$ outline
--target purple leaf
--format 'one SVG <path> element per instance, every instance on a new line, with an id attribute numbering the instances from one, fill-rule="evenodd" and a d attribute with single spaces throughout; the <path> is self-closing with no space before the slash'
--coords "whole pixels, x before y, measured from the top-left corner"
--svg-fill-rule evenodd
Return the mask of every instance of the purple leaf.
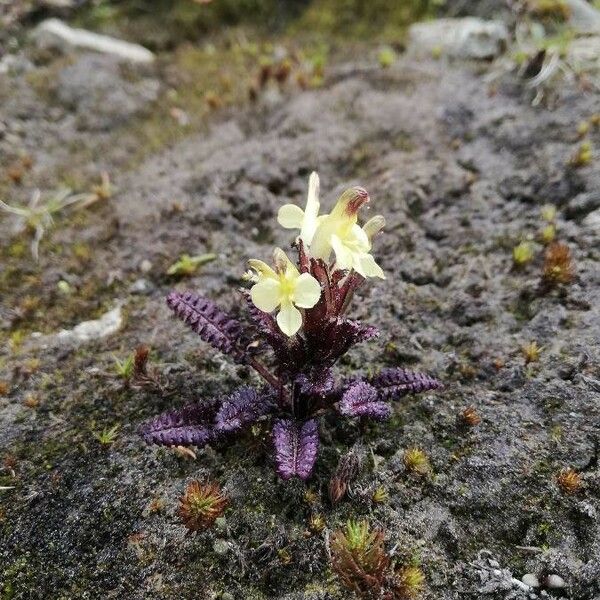
<path id="1" fill-rule="evenodd" d="M 412 372 L 402 368 L 389 368 L 383 370 L 379 373 L 368 380 L 369 383 L 378 390 L 380 397 L 389 400 L 396 400 L 410 393 L 418 393 L 439 388 L 443 384 L 434 378 L 424 373 L 416 372 Z"/>
<path id="2" fill-rule="evenodd" d="M 308 479 L 312 473 L 318 452 L 319 442 L 317 421 L 313 419 L 300 423 L 295 421 L 282 419 L 277 421 L 273 428 L 273 438 L 275 449 L 275 457 L 278 473 L 282 479 L 286 480 L 296 476 L 304 480 Z"/>
<path id="3" fill-rule="evenodd" d="M 298 386 L 301 394 L 310 396 L 315 395 L 320 396 L 324 396 L 330 393 L 333 389 L 335 385 L 335 381 L 331 369 L 327 368 L 322 369 L 313 369 L 309 375 L 301 374 L 296 378 L 294 383 Z"/>
<path id="4" fill-rule="evenodd" d="M 214 417 L 218 404 L 215 400 L 185 406 L 181 409 L 168 412 L 161 415 L 144 424 L 140 428 L 140 433 L 146 442 L 166 446 L 189 445 L 202 446 L 215 439 L 216 434 L 212 427 L 211 422 Z"/>
<path id="5" fill-rule="evenodd" d="M 271 412 L 275 407 L 272 396 L 265 390 L 258 392 L 253 388 L 247 387 L 242 387 L 234 392 L 225 399 L 216 416 L 215 423 L 215 430 L 218 432 L 228 433 L 241 429 L 245 426 L 254 422 L 262 416 Z"/>
<path id="6" fill-rule="evenodd" d="M 377 420 L 381 420 L 389 418 L 391 414 L 391 408 L 389 404 L 380 400 L 377 389 L 365 382 L 356 382 L 349 387 L 344 393 L 340 402 L 339 407 L 340 413 L 352 417 L 363 416 L 367 416 Z"/>
<path id="7" fill-rule="evenodd" d="M 167 303 L 173 312 L 204 340 L 223 353 L 232 355 L 237 362 L 244 362 L 247 354 L 238 345 L 243 332 L 241 323 L 220 309 L 214 302 L 191 292 L 180 293 L 173 291 L 167 296 Z"/>

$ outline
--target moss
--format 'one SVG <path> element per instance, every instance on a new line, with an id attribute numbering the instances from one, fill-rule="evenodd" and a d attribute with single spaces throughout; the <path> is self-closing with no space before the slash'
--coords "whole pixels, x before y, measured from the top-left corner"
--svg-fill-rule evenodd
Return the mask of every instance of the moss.
<path id="1" fill-rule="evenodd" d="M 304 14 L 294 26 L 293 31 L 309 30 L 325 33 L 346 39 L 378 39 L 398 42 L 402 40 L 408 26 L 413 22 L 434 15 L 439 2 L 432 0 L 405 0 L 401 2 L 390 2 L 386 0 L 314 0 Z"/>

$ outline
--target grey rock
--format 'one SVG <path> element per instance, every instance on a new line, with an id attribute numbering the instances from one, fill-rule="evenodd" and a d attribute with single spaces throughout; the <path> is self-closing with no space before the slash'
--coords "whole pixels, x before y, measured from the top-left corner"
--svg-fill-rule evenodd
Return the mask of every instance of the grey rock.
<path id="1" fill-rule="evenodd" d="M 7 74 L 18 75 L 22 75 L 22 74 L 32 70 L 35 66 L 26 57 L 18 54 L 8 54 L 0 59 L 0 75 Z"/>
<path id="2" fill-rule="evenodd" d="M 578 69 L 585 70 L 588 75 L 600 68 L 600 36 L 592 35 L 574 38 L 569 45 L 567 51 L 567 63 Z"/>
<path id="3" fill-rule="evenodd" d="M 524 584 L 534 588 L 540 587 L 540 583 L 536 575 L 529 573 L 523 576 L 521 580 Z"/>
<path id="4" fill-rule="evenodd" d="M 585 0 L 565 0 L 570 10 L 569 24 L 579 33 L 600 33 L 600 11 L 594 8 L 590 3 Z"/>
<path id="5" fill-rule="evenodd" d="M 123 75 L 118 61 L 111 57 L 91 54 L 82 55 L 74 64 L 66 67 L 60 72 L 56 86 L 56 96 L 65 108 L 75 112 L 79 128 L 95 131 L 111 129 L 124 123 L 132 117 L 139 114 L 149 105 L 157 99 L 160 85 L 157 80 L 147 77 L 143 77 L 133 81 L 126 79 Z"/>
<path id="6" fill-rule="evenodd" d="M 456 58 L 469 59 L 490 59 L 500 55 L 508 43 L 508 31 L 505 24 L 499 21 L 487 21 L 472 17 L 466 17 L 459 19 L 441 19 L 429 22 L 414 24 L 409 31 L 409 38 L 408 53 L 417 56 L 428 56 L 440 52 L 444 55 Z"/>
<path id="7" fill-rule="evenodd" d="M 98 34 L 86 30 L 73 28 L 58 19 L 49 19 L 42 22 L 32 33 L 33 38 L 38 47 L 63 51 L 70 48 L 78 48 L 112 55 L 123 60 L 139 63 L 149 63 L 154 61 L 154 54 L 144 47 L 111 37 Z"/>
<path id="8" fill-rule="evenodd" d="M 148 295 L 153 291 L 154 287 L 151 282 L 144 278 L 141 278 L 132 283 L 129 289 L 130 293 L 140 295 Z"/>
<path id="9" fill-rule="evenodd" d="M 229 544 L 226 540 L 222 539 L 217 539 L 213 544 L 213 549 L 216 554 L 221 555 L 226 555 L 229 550 Z"/>
<path id="10" fill-rule="evenodd" d="M 566 217 L 573 218 L 582 217 L 595 210 L 600 208 L 600 190 L 593 190 L 595 191 L 584 192 L 577 195 L 567 204 L 565 211 Z"/>
<path id="11" fill-rule="evenodd" d="M 597 209 L 587 215 L 583 221 L 583 225 L 597 232 L 600 232 L 600 209 Z"/>
<path id="12" fill-rule="evenodd" d="M 39 347 L 43 348 L 47 347 L 75 345 L 76 346 L 92 341 L 101 339 L 109 336 L 115 333 L 121 328 L 123 321 L 121 307 L 117 306 L 103 315 L 98 319 L 86 321 L 80 323 L 72 329 L 68 330 L 64 329 L 55 334 L 51 334 L 46 336 L 32 334 L 28 345 L 31 347 Z"/>
<path id="13" fill-rule="evenodd" d="M 550 589 L 562 589 L 566 587 L 566 584 L 563 578 L 555 574 L 552 574 L 547 576 L 544 582 L 546 587 Z"/>

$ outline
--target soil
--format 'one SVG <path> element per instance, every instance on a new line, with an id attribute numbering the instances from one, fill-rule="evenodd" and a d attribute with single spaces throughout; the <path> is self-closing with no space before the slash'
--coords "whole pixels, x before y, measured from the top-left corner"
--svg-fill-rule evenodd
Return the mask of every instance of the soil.
<path id="1" fill-rule="evenodd" d="M 569 161 L 582 142 L 577 126 L 599 111 L 598 96 L 563 81 L 553 110 L 531 104 L 531 94 L 513 73 L 498 74 L 498 65 L 400 58 L 387 70 L 375 58 L 328 65 L 323 85 L 315 89 L 269 87 L 254 105 L 234 103 L 203 115 L 202 125 L 140 153 L 137 127 L 173 84 L 167 64 L 130 74 L 105 58 L 83 54 L 32 60 L 25 72 L 0 75 L 0 142 L 5 170 L 21 163 L 21 182 L 6 176 L 1 195 L 12 203 L 26 200 L 33 188 L 70 183 L 80 189 L 108 170 L 114 187 L 113 197 L 59 216 L 41 244 L 39 264 L 29 256 L 29 233 L 12 236 L 13 220 L 2 216 L 0 395 L 0 489 L 0 551 L 0 596 L 4 599 L 161 598 L 348 599 L 329 567 L 327 537 L 350 518 L 366 518 L 381 527 L 398 563 L 418 560 L 426 576 L 425 599 L 562 597 L 589 600 L 600 597 L 600 362 L 600 245 L 594 212 L 600 208 L 600 181 L 595 161 L 575 168 Z M 444 389 L 398 402 L 390 422 L 366 426 L 334 419 L 322 423 L 322 451 L 310 482 L 280 482 L 273 470 L 268 441 L 259 430 L 226 447 L 198 449 L 195 459 L 143 444 L 136 431 L 140 423 L 166 409 L 225 392 L 255 376 L 212 351 L 170 315 L 163 299 L 171 288 L 196 290 L 236 310 L 241 275 L 250 256 L 267 260 L 274 245 L 289 247 L 290 234 L 276 225 L 277 208 L 288 201 L 303 203 L 309 173 L 321 174 L 322 206 L 330 207 L 341 190 L 355 183 L 368 188 L 372 214 L 384 214 L 389 224 L 373 250 L 388 279 L 369 283 L 355 300 L 351 315 L 380 327 L 383 339 L 354 349 L 339 365 L 340 374 L 398 365 L 430 373 L 443 381 Z M 232 500 L 223 520 L 205 533 L 189 534 L 176 513 L 186 482 L 194 478 L 218 480 Z M 541 207 L 555 205 L 557 238 L 570 247 L 576 272 L 573 282 L 548 288 L 541 285 L 543 256 Z M 48 334 L 98 316 L 121 304 L 125 319 L 120 333 L 85 345 L 37 344 L 33 332 Z M 137 390 L 116 375 L 114 357 L 124 360 L 139 343 L 151 346 L 151 367 L 159 372 L 164 390 Z M 353 446 L 364 460 L 348 497 L 333 508 L 327 497 L 328 481 L 341 455 Z M 166 275 L 167 268 L 183 254 L 215 253 L 218 258 L 180 281 Z M 527 573 L 560 575 L 566 587 L 525 592 L 513 583 Z M 403 452 L 414 445 L 427 452 L 434 472 L 417 478 L 404 468 Z M 569 466 L 582 473 L 582 489 L 569 495 L 556 484 L 557 473 Z M 513 266 L 512 249 L 524 238 L 532 240 L 534 259 L 520 269 Z M 460 413 L 471 405 L 482 419 L 474 428 L 461 424 Z M 538 360 L 527 364 L 521 348 L 534 340 L 542 349 Z M 327 522 L 323 533 L 308 533 L 308 518 L 318 512 Z M 376 505 L 371 496 L 378 485 L 386 488 L 390 500 Z M 99 433 L 119 424 L 113 443 L 100 444 Z M 600 131 L 592 126 L 587 135 L 594 146 L 600 144 Z M 86 84 L 103 94 L 83 94 Z"/>

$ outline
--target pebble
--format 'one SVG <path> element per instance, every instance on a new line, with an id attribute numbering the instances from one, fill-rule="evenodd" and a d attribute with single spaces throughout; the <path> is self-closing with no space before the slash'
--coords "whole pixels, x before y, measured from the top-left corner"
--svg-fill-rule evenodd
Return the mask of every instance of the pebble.
<path id="1" fill-rule="evenodd" d="M 147 259 L 143 259 L 145 260 L 142 260 L 139 266 L 140 271 L 143 273 L 149 273 L 152 269 L 152 262 Z"/>
<path id="2" fill-rule="evenodd" d="M 504 23 L 500 21 L 487 21 L 474 17 L 452 18 L 435 20 L 412 25 L 409 31 L 409 45 L 407 50 L 409 54 L 420 56 L 430 56 L 438 54 L 455 58 L 487 60 L 500 55 L 507 45 L 509 36 L 508 31 Z"/>
<path id="3" fill-rule="evenodd" d="M 216 539 L 213 545 L 213 549 L 216 554 L 221 555 L 225 555 L 229 550 L 229 545 L 227 541 L 222 539 Z"/>
<path id="4" fill-rule="evenodd" d="M 108 36 L 98 34 L 82 29 L 72 28 L 64 22 L 58 19 L 47 19 L 37 26 L 32 35 L 39 47 L 46 48 L 56 48 L 60 50 L 70 47 L 79 48 L 112 55 L 131 62 L 142 63 L 152 63 L 155 57 L 153 53 L 144 47 Z"/>
<path id="5" fill-rule="evenodd" d="M 562 589 L 566 587 L 566 584 L 563 578 L 555 574 L 551 574 L 546 577 L 545 582 L 545 586 L 549 589 Z"/>
<path id="6" fill-rule="evenodd" d="M 104 338 L 115 333 L 121 328 L 123 321 L 121 307 L 118 306 L 103 315 L 98 319 L 81 322 L 72 329 L 68 330 L 64 329 L 55 334 L 45 335 L 37 333 L 33 333 L 29 341 L 30 346 L 43 348 L 48 347 L 73 345 L 78 346 L 82 344 Z"/>
<path id="7" fill-rule="evenodd" d="M 144 295 L 149 295 L 153 290 L 153 286 L 151 282 L 144 278 L 140 278 L 131 284 L 129 290 L 131 294 Z"/>
<path id="8" fill-rule="evenodd" d="M 529 573 L 523 576 L 521 580 L 523 583 L 531 587 L 536 588 L 540 586 L 540 583 L 536 575 Z"/>

